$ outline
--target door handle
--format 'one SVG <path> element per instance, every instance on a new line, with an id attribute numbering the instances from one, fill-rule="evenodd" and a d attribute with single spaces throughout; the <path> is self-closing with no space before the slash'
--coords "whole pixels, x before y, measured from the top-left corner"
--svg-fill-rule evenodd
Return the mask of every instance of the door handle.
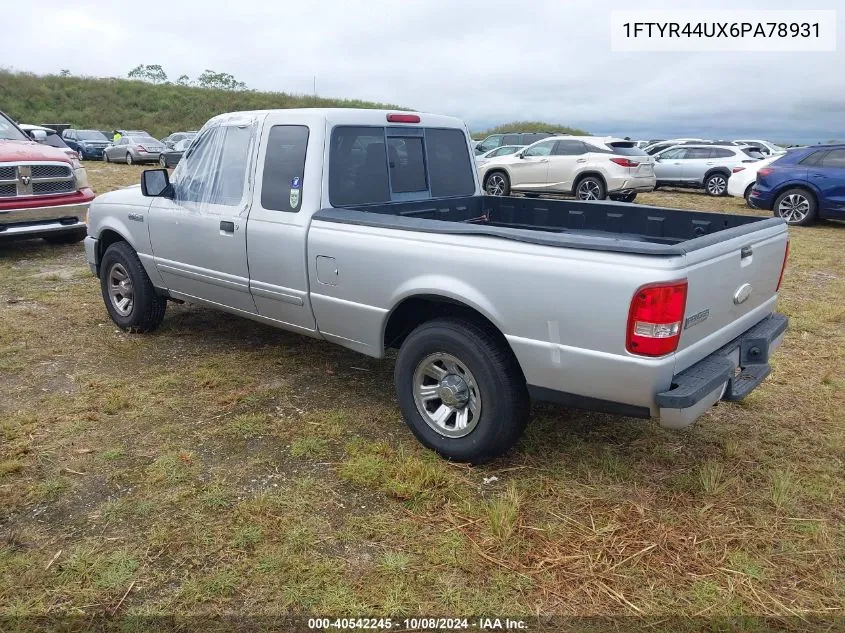
<path id="1" fill-rule="evenodd" d="M 716 164 L 713 162 L 707 162 L 706 165 L 709 166 Z"/>
<path id="2" fill-rule="evenodd" d="M 234 222 L 230 221 L 220 221 L 220 230 L 229 233 L 233 233 L 235 229 Z"/>
<path id="3" fill-rule="evenodd" d="M 584 163 L 588 161 L 585 159 L 576 159 L 575 163 Z"/>
<path id="4" fill-rule="evenodd" d="M 548 159 L 542 159 L 537 162 L 541 163 L 547 163 L 548 161 Z"/>
<path id="5" fill-rule="evenodd" d="M 826 178 L 827 177 L 823 174 L 817 173 L 812 173 L 810 177 L 822 179 Z"/>

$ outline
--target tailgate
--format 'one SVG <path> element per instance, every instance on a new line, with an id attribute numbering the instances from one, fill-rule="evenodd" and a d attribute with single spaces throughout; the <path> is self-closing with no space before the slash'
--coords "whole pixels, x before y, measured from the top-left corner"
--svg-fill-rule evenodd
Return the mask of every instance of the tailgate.
<path id="1" fill-rule="evenodd" d="M 713 337 L 712 345 L 707 345 L 694 356 L 703 356 L 712 352 L 729 340 L 741 334 L 737 329 L 744 329 L 754 324 L 736 323 L 744 316 L 756 310 L 773 299 L 781 272 L 788 236 L 785 225 L 770 227 L 687 253 L 688 293 L 685 314 L 678 353 L 709 337 Z M 685 365 L 695 361 L 694 357 L 684 357 Z"/>

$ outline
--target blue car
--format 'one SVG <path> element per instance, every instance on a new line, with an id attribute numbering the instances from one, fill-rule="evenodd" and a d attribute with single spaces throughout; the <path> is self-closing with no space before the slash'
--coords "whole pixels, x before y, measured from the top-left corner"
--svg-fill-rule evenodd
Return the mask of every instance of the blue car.
<path id="1" fill-rule="evenodd" d="M 811 146 L 793 150 L 769 165 L 758 170 L 756 182 L 748 198 L 751 207 L 773 211 L 774 215 L 781 217 L 791 225 L 805 226 L 820 218 L 845 220 L 845 144 Z"/>
<path id="2" fill-rule="evenodd" d="M 62 131 L 62 138 L 66 144 L 78 153 L 81 159 L 88 160 L 102 160 L 104 148 L 110 144 L 110 140 L 101 132 L 97 130 L 83 130 L 70 128 Z"/>

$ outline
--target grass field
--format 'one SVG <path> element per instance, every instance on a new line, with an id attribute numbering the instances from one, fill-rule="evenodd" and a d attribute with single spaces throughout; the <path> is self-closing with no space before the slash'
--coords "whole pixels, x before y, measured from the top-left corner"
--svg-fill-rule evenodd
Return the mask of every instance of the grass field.
<path id="1" fill-rule="evenodd" d="M 330 345 L 194 306 L 170 306 L 162 329 L 149 336 L 123 334 L 107 317 L 97 282 L 87 270 L 81 245 L 54 248 L 39 241 L 0 245 L 0 615 L 103 614 L 280 614 L 574 615 L 635 616 L 770 616 L 799 629 L 811 615 L 845 616 L 845 468 L 845 225 L 824 223 L 791 231 L 792 251 L 779 306 L 792 322 L 769 379 L 742 404 L 722 403 L 686 432 L 668 432 L 652 422 L 536 405 L 527 433 L 511 455 L 480 468 L 449 464 L 422 448 L 403 424 L 393 398 L 392 361 L 379 362 Z M 688 192 L 661 192 L 640 196 L 641 203 L 749 214 L 740 201 Z M 98 193 L 138 181 L 140 168 L 88 162 L 89 175 Z"/>

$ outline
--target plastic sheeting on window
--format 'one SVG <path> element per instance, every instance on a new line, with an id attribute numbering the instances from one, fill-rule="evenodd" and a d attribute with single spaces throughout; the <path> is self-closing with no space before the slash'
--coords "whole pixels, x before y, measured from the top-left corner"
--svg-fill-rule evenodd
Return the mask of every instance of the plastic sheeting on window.
<path id="1" fill-rule="evenodd" d="M 257 138 L 258 118 L 252 115 L 231 114 L 214 117 L 201 129 L 173 173 L 171 180 L 174 188 L 174 200 L 186 208 L 202 213 L 231 215 L 245 213 L 248 208 L 246 198 L 252 187 L 251 176 Z"/>

